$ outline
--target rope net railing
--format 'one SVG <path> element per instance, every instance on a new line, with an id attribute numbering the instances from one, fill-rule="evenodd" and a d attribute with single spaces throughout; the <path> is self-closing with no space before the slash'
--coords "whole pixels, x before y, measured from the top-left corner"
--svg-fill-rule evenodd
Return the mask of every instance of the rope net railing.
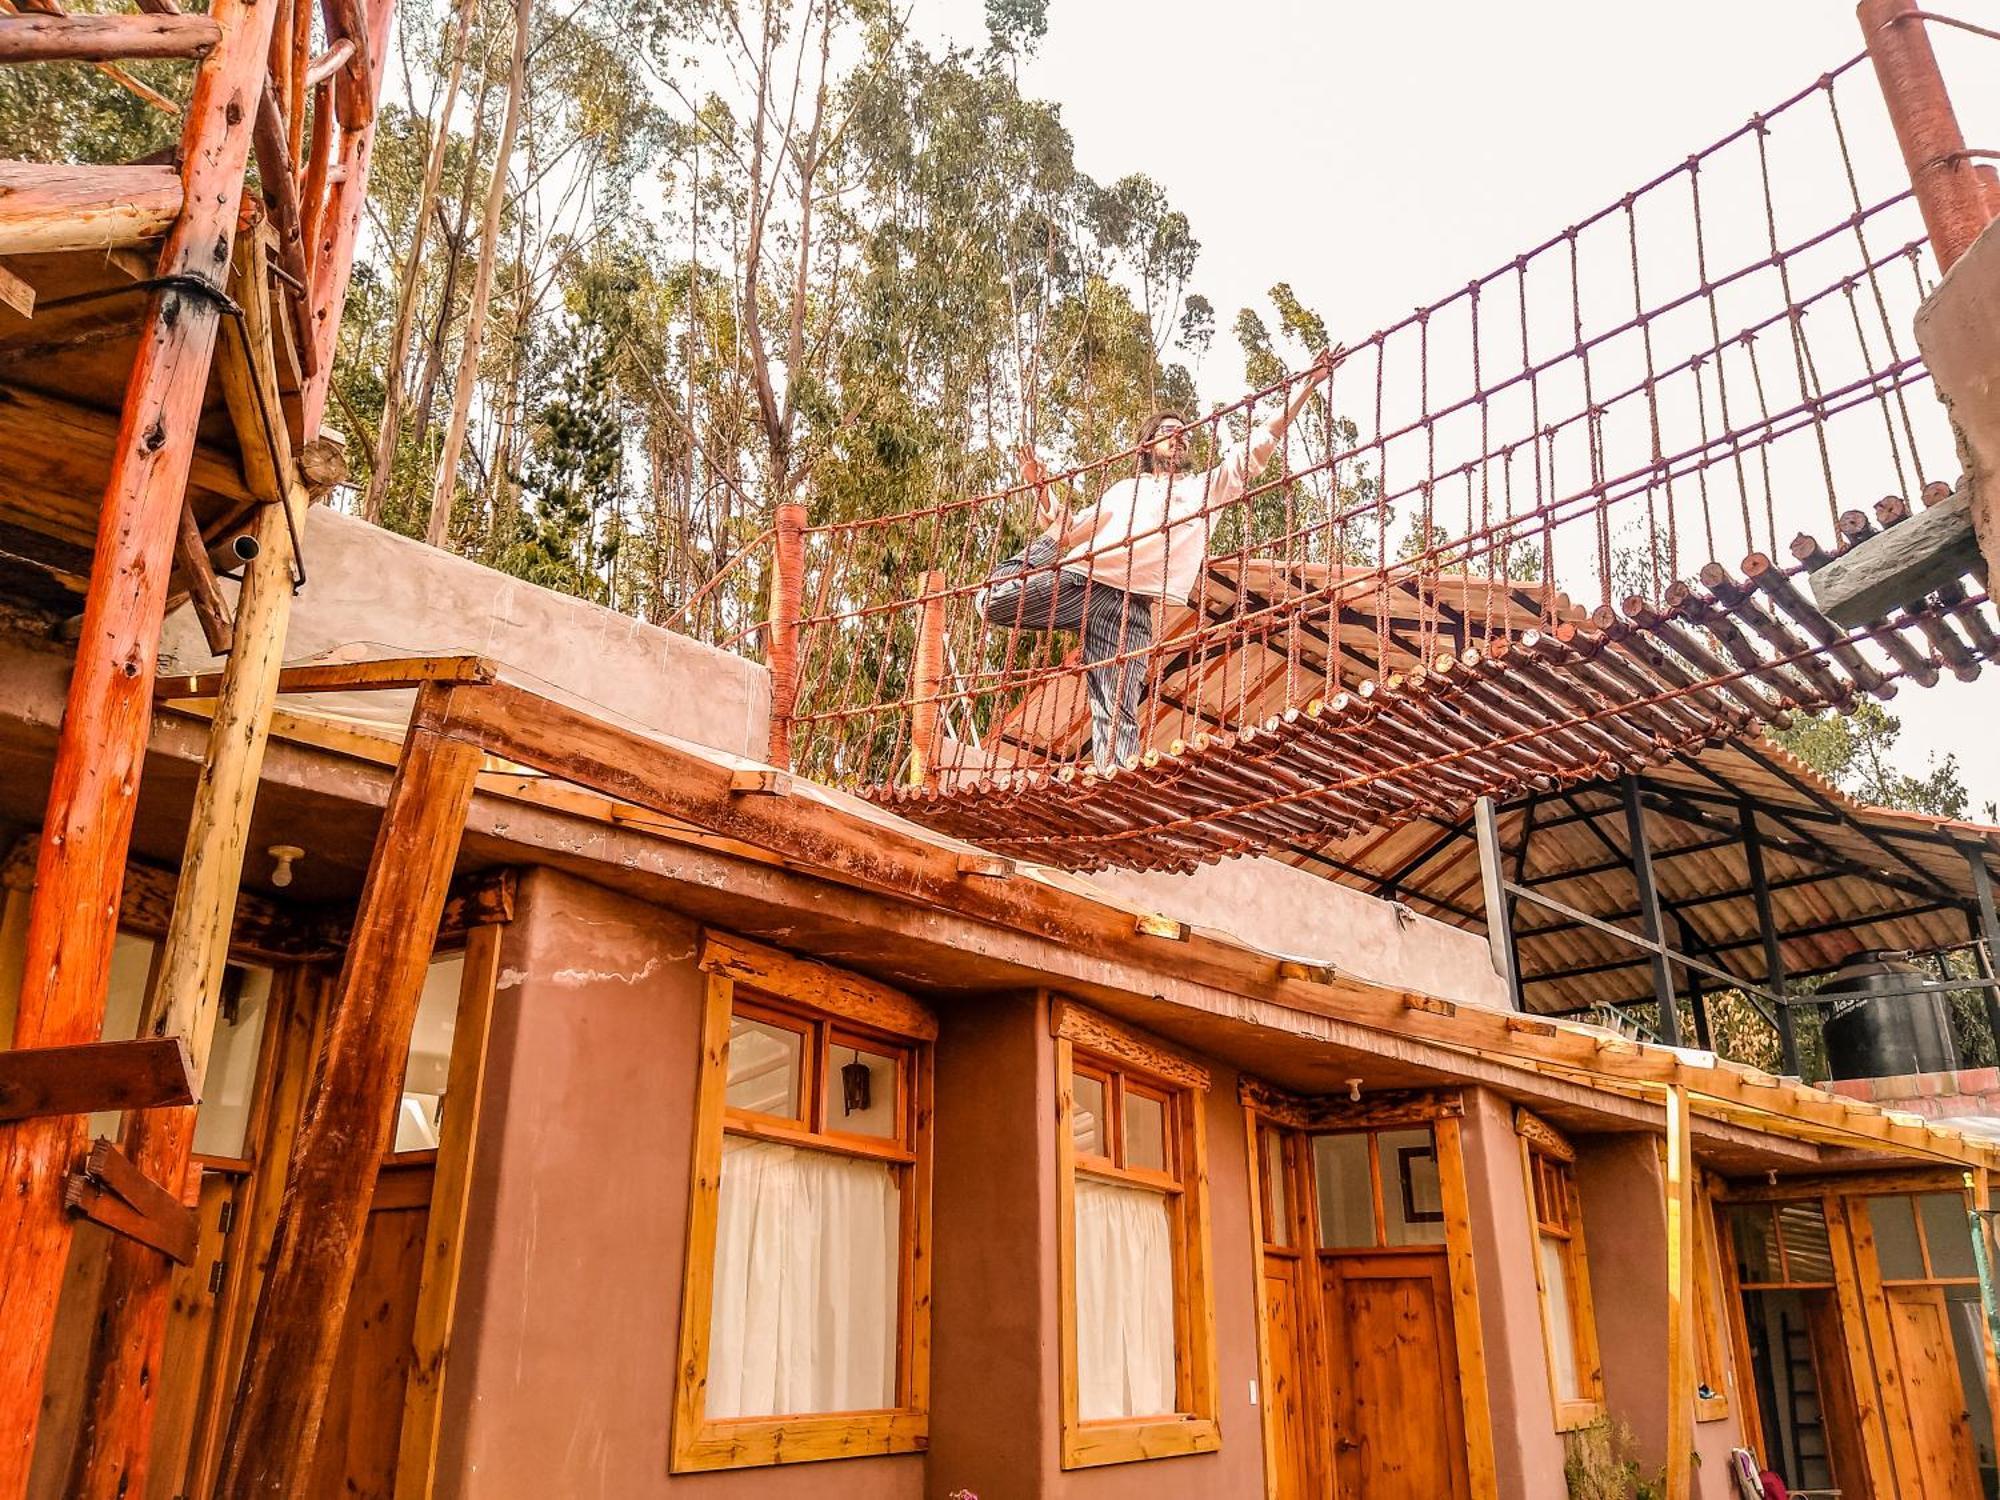
<path id="1" fill-rule="evenodd" d="M 1820 615 L 1800 574 L 1827 554 L 1948 494 L 1959 461 L 1909 329 L 1938 272 L 1909 176 L 1891 151 L 1883 102 L 1864 52 L 1607 206 L 1444 297 L 1267 388 L 1184 424 L 1187 453 L 1141 448 L 899 514 L 807 528 L 797 538 L 796 700 L 788 719 L 792 763 L 823 781 L 869 789 L 926 819 L 1037 851 L 1081 863 L 1115 862 L 1164 823 L 1221 825 L 1259 798 L 1218 785 L 1154 797 L 1192 747 L 1270 758 L 1278 725 L 1417 689 L 1431 706 L 1353 767 L 1283 768 L 1284 807 L 1309 813 L 1372 780 L 1381 817 L 1566 771 L 1532 752 L 1569 737 L 1598 751 L 1575 759 L 1573 775 L 1602 774 L 1610 742 L 1631 755 L 1894 689 L 1899 678 L 1974 673 L 1995 644 L 1976 580 L 1888 620 L 1849 630 Z M 1080 828 L 1066 812 L 1024 823 L 1023 789 L 1094 791 L 1123 777 L 1134 801 L 1130 830 Z M 1484 713 L 1441 703 L 1504 665 L 1576 660 L 1541 686 L 1505 680 Z M 1613 708 L 1640 727 L 1632 734 L 1583 732 Z M 1255 845 L 1248 837 L 1187 841 L 1189 850 Z M 990 827 L 964 810 L 982 799 L 997 809 Z M 1288 815 L 1293 836 L 1324 825 Z"/>

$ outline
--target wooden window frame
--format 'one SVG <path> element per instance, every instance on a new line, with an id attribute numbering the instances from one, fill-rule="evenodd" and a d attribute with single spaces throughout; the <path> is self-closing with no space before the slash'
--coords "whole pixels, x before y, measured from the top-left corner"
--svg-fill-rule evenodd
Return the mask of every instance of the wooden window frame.
<path id="1" fill-rule="evenodd" d="M 917 1001 L 871 980 L 718 932 L 704 932 L 699 966 L 707 973 L 671 1447 L 671 1472 L 685 1473 L 924 1451 L 928 1444 L 932 1158 L 933 1014 Z M 902 1236 L 896 1340 L 896 1405 L 883 1410 L 710 1419 L 705 1410 L 723 1143 L 727 1134 L 885 1161 L 902 1171 Z M 802 1121 L 784 1121 L 727 1107 L 727 1046 L 740 983 L 746 1012 L 780 1015 L 807 1028 L 808 1046 L 802 1054 Z M 827 1130 L 825 1077 L 834 1045 L 876 1047 L 899 1058 L 898 1091 L 903 1127 L 895 1139 Z"/>
<path id="2" fill-rule="evenodd" d="M 1216 1451 L 1221 1446 L 1205 1127 L 1208 1071 L 1135 1031 L 1059 999 L 1051 1004 L 1058 1094 L 1057 1163 L 1059 1246 L 1058 1291 L 1061 1404 L 1061 1466 L 1066 1470 Z M 1174 1276 L 1176 1401 L 1181 1409 L 1173 1414 L 1085 1421 L 1080 1416 L 1077 1364 L 1075 1181 L 1079 1172 L 1099 1180 L 1126 1183 L 1165 1193 L 1169 1204 Z M 1167 1174 L 1122 1165 L 1123 1093 L 1127 1077 L 1149 1095 L 1167 1099 Z M 1094 1076 L 1109 1075 L 1105 1113 L 1111 1120 L 1112 1159 L 1080 1158 L 1074 1145 L 1072 1073 L 1077 1067 Z"/>
<path id="3" fill-rule="evenodd" d="M 1730 1415 L 1734 1373 L 1724 1326 L 1723 1285 L 1715 1205 L 1709 1180 L 1704 1173 L 1696 1178 L 1694 1199 L 1696 1236 L 1694 1275 L 1697 1389 L 1694 1418 L 1698 1422 L 1719 1420 Z M 1706 1398 L 1698 1393 L 1703 1386 L 1716 1393 Z"/>
<path id="4" fill-rule="evenodd" d="M 1605 1413 L 1604 1386 L 1581 1205 L 1574 1178 L 1575 1150 L 1559 1132 L 1526 1110 L 1518 1110 L 1516 1120 L 1528 1212 L 1531 1248 L 1555 1429 L 1565 1433 L 1588 1425 Z M 1542 1240 L 1559 1242 L 1566 1273 L 1573 1354 L 1583 1395 L 1565 1398 L 1558 1384 L 1554 1326 L 1550 1316 L 1550 1291 L 1542 1266 Z M 1543 1219 L 1537 1179 L 1545 1175 L 1561 1184 L 1564 1223 Z"/>

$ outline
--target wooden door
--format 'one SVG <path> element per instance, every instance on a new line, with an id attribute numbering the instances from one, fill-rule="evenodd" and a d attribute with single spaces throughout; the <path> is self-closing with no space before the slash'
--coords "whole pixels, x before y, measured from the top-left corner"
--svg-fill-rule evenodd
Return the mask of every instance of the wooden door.
<path id="1" fill-rule="evenodd" d="M 1468 1500 L 1469 1479 L 1447 1259 L 1442 1251 L 1323 1255 L 1322 1274 L 1331 1383 L 1335 1467 L 1341 1500 Z"/>
<path id="2" fill-rule="evenodd" d="M 1889 1330 L 1901 1378 L 1918 1470 L 1919 1492 L 1925 1496 L 1976 1497 L 1982 1494 L 1965 1392 L 1962 1388 L 1943 1290 L 1938 1286 L 1892 1285 L 1885 1289 Z"/>
<path id="3" fill-rule="evenodd" d="M 365 1228 L 361 1255 L 345 1316 L 307 1495 L 313 1500 L 393 1500 L 405 1399 L 423 1264 L 434 1168 L 428 1153 L 407 1153 L 417 1160 L 385 1162 Z"/>
<path id="4" fill-rule="evenodd" d="M 1273 1429 L 1272 1458 L 1275 1500 L 1309 1500 L 1314 1495 L 1310 1461 L 1313 1410 L 1307 1384 L 1306 1328 L 1300 1272 L 1302 1261 L 1298 1253 L 1265 1248 L 1263 1289 L 1267 1333 L 1266 1400 Z"/>

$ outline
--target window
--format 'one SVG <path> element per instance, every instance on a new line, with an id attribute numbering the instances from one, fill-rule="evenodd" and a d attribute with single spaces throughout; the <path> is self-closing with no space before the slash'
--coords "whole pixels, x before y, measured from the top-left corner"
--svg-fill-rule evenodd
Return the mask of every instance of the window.
<path id="1" fill-rule="evenodd" d="M 927 1441 L 930 1050 L 936 1021 L 914 1000 L 867 980 L 713 932 L 705 937 L 701 965 L 708 973 L 672 1463 L 677 1472 L 916 1451 Z"/>
<path id="2" fill-rule="evenodd" d="M 1516 1114 L 1533 1223 L 1535 1262 L 1557 1429 L 1566 1431 L 1589 1423 L 1601 1414 L 1603 1395 L 1580 1207 L 1574 1184 L 1574 1152 L 1563 1136 L 1524 1109 Z"/>
<path id="3" fill-rule="evenodd" d="M 1053 1014 L 1061 1104 L 1058 1141 L 1061 1243 L 1062 1393 L 1063 1466 L 1073 1468 L 1213 1450 L 1218 1444 L 1202 1110 L 1209 1077 L 1204 1069 L 1083 1008 L 1057 1001 Z"/>
<path id="4" fill-rule="evenodd" d="M 1364 1249 L 1446 1244 L 1446 1230 L 1435 1138 L 1429 1124 L 1311 1136 L 1315 1193 L 1322 1249 Z"/>

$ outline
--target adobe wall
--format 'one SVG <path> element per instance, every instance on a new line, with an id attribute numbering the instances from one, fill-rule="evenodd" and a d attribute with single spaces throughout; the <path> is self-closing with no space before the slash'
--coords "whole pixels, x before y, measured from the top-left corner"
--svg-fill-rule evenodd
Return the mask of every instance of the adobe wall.
<path id="1" fill-rule="evenodd" d="M 1666 1462 L 1667 1262 L 1665 1174 L 1657 1137 L 1651 1133 L 1577 1138 L 1576 1180 L 1582 1207 L 1608 1414 L 1631 1427 L 1638 1456 L 1648 1474 L 1657 1473 Z M 1693 1490 L 1695 1500 L 1734 1500 L 1736 1493 L 1728 1468 L 1731 1450 L 1743 1443 L 1734 1388 L 1729 1415 L 1694 1424 L 1696 1455 Z"/>
<path id="2" fill-rule="evenodd" d="M 669 913 L 543 869 L 526 875 L 503 944 L 450 1374 L 446 1382 L 437 1494 L 481 1500 L 637 1500 L 666 1495 L 810 1497 L 814 1500 L 915 1500 L 924 1492 L 922 1456 L 863 1459 L 672 1478 L 668 1470 L 703 977 L 695 967 L 696 928 Z"/>
<path id="3" fill-rule="evenodd" d="M 308 512 L 302 548 L 308 582 L 295 599 L 285 651 L 286 662 L 431 654 L 481 654 L 510 667 L 521 683 L 612 719 L 760 761 L 768 745 L 769 679 L 762 666 L 595 604 L 540 587 L 318 505 Z M 159 651 L 175 672 L 207 671 L 214 663 L 190 607 L 185 605 L 166 620 Z M 377 717 L 391 703 L 407 718 L 408 695 L 370 694 L 321 699 L 361 718 Z"/>
<path id="4" fill-rule="evenodd" d="M 1536 1287 L 1532 1228 L 1512 1104 L 1487 1090 L 1468 1088 L 1462 1134 L 1499 1494 L 1503 1500 L 1545 1500 L 1565 1494 L 1562 1443 L 1555 1430 L 1547 1359 Z"/>
<path id="5" fill-rule="evenodd" d="M 1090 883 L 1201 927 L 1220 929 L 1264 951 L 1331 964 L 1340 972 L 1377 983 L 1495 1009 L 1511 1009 L 1511 999 L 1493 966 L 1486 938 L 1271 858 L 1243 857 L 1200 868 L 1190 874 L 1120 871 L 1093 874 Z"/>

